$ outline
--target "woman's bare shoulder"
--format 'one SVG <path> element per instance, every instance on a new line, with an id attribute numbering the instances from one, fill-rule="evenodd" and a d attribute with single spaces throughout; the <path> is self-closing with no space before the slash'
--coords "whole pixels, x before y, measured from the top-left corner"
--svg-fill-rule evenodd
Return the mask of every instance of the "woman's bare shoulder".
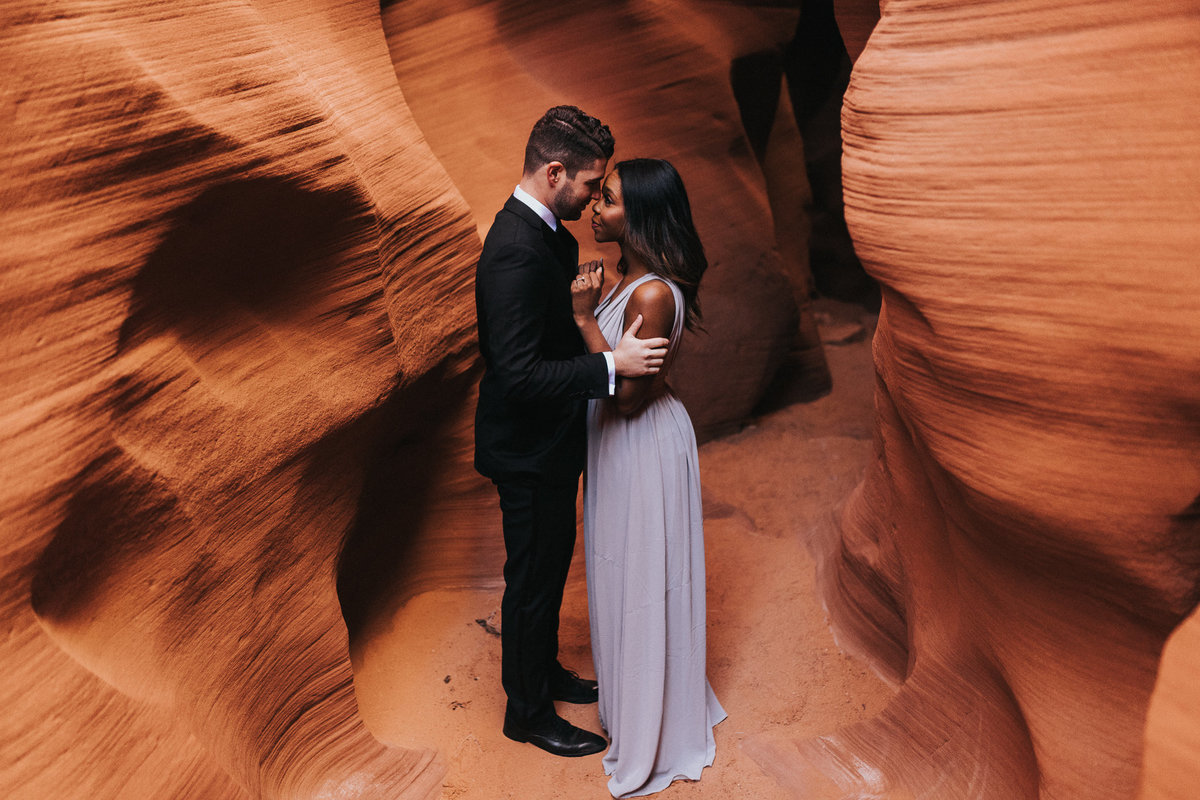
<path id="1" fill-rule="evenodd" d="M 646 280 L 634 289 L 630 296 L 630 302 L 644 309 L 659 309 L 673 313 L 675 304 L 674 295 L 669 285 L 661 280 Z"/>
<path id="2" fill-rule="evenodd" d="M 643 318 L 643 325 L 639 337 L 669 336 L 673 325 L 676 311 L 674 297 L 670 287 L 661 280 L 647 280 L 634 289 L 625 308 L 625 320 L 628 324 L 640 314 Z"/>

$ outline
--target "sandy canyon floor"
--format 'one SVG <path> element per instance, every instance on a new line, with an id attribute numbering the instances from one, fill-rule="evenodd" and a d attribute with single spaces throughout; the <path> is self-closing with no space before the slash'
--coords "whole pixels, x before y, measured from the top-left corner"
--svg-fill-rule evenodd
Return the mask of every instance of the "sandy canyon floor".
<path id="1" fill-rule="evenodd" d="M 737 434 L 704 444 L 700 449 L 704 497 L 708 583 L 708 671 L 711 684 L 730 717 L 716 728 L 717 757 L 698 782 L 678 781 L 658 796 L 673 800 L 772 800 L 789 796 L 740 747 L 745 738 L 762 733 L 783 733 L 798 740 L 821 735 L 879 712 L 893 694 L 864 664 L 839 650 L 815 588 L 814 564 L 806 541 L 836 525 L 842 505 L 863 474 L 871 452 L 873 372 L 870 350 L 872 319 L 847 306 L 823 302 L 817 311 L 827 343 L 826 352 L 834 382 L 833 393 L 815 402 L 794 405 L 762 417 Z M 504 701 L 499 679 L 500 642 L 478 621 L 498 617 L 500 591 L 428 593 L 409 602 L 394 621 L 392 634 L 376 638 L 360 659 L 356 678 L 362 715 L 377 738 L 396 745 L 430 748 L 447 769 L 441 796 L 447 800 L 576 800 L 609 797 L 599 756 L 564 760 L 501 735 Z M 592 676 L 582 553 L 577 551 L 562 610 L 562 663 Z M 599 732 L 595 706 L 559 705 L 560 714 L 579 725 Z"/>

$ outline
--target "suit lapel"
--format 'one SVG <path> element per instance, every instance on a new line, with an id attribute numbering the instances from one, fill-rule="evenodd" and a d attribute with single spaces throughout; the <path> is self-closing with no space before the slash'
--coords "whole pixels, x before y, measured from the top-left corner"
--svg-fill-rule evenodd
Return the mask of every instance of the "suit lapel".
<path id="1" fill-rule="evenodd" d="M 565 228 L 560 219 L 557 231 L 553 233 L 558 243 L 558 247 L 563 259 L 564 264 L 572 276 L 576 272 L 578 263 L 578 243 L 570 232 Z"/>
<path id="2" fill-rule="evenodd" d="M 510 195 L 505 205 L 505 209 L 515 214 L 532 227 L 540 232 L 544 242 L 555 255 L 563 266 L 565 272 L 572 276 L 576 273 L 578 259 L 578 242 L 560 221 L 557 231 L 553 230 L 531 209 L 515 197 Z"/>

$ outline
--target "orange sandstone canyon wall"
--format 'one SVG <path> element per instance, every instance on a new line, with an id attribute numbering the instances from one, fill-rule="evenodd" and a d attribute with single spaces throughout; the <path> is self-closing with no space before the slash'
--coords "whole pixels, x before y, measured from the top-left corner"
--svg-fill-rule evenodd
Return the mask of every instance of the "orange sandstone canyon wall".
<path id="1" fill-rule="evenodd" d="M 0 440 L 4 669 L 0 791 L 7 797 L 436 797 L 442 774 L 435 753 L 379 747 L 356 719 L 348 643 L 371 633 L 405 597 L 429 587 L 495 585 L 500 555 L 492 493 L 469 469 L 474 356 L 470 280 L 479 234 L 511 186 L 526 129 L 546 105 L 573 101 L 612 122 L 623 156 L 666 155 L 684 171 L 715 266 L 706 291 L 710 335 L 690 339 L 679 388 L 713 433 L 751 413 L 780 368 L 818 377 L 823 367 L 806 312 L 802 163 L 786 94 L 761 87 L 757 104 L 779 102 L 765 141 L 746 136 L 746 97 L 729 88 L 730 64 L 786 45 L 802 3 L 395 3 L 336 2 L 17 2 L 0 10 L 5 123 L 0 148 L 0 301 L 4 302 Z M 903 687 L 879 719 L 810 742 L 762 741 L 753 752 L 801 798 L 1187 798 L 1200 756 L 1195 688 L 1198 592 L 1197 331 L 1199 11 L 1193 2 L 887 1 L 838 3 L 837 13 L 855 69 L 844 110 L 846 211 L 859 256 L 884 289 L 878 337 L 878 460 L 847 511 L 841 540 L 821 543 L 826 601 L 845 643 Z"/>
<path id="2" fill-rule="evenodd" d="M 801 798 L 847 797 L 1111 800 L 1193 797 L 1200 758 L 1197 621 L 1183 621 L 1200 600 L 1200 461 L 1200 350 L 1200 231 L 1196 190 L 1200 183 L 1200 5 L 1190 2 L 990 0 L 968 3 L 888 0 L 869 39 L 849 30 L 846 41 L 862 43 L 843 108 L 845 211 L 859 256 L 882 287 L 883 306 L 874 348 L 878 376 L 876 462 L 845 512 L 841 540 L 822 543 L 824 596 L 843 644 L 866 655 L 901 689 L 878 718 L 813 741 L 759 740 L 754 753 Z M 842 21 L 871 20 L 862 2 L 838 12 Z M 1179 625 L 1161 665 L 1163 643 Z"/>
<path id="3" fill-rule="evenodd" d="M 2 10 L 4 93 L 2 260 L 3 341 L 0 452 L 4 623 L 0 795 L 10 798 L 297 797 L 425 798 L 439 792 L 441 772 L 429 752 L 384 749 L 357 722 L 346 633 L 371 599 L 370 550 L 390 537 L 419 552 L 427 519 L 455 520 L 446 556 L 471 566 L 472 540 L 491 535 L 490 503 L 466 467 L 474 365 L 471 271 L 479 242 L 466 205 L 424 142 L 397 86 L 375 4 L 270 2 L 133 3 L 15 2 Z M 337 578 L 348 587 L 342 621 Z"/>
<path id="4" fill-rule="evenodd" d="M 378 4 L 366 2 L 17 2 L 0 11 L 4 125 L 0 148 L 0 300 L 3 304 L 0 450 L 3 620 L 0 795 L 15 798 L 263 797 L 423 798 L 437 796 L 443 769 L 431 751 L 382 748 L 355 714 L 349 645 L 383 626 L 403 599 L 427 588 L 497 585 L 502 557 L 494 497 L 470 466 L 474 382 L 478 375 L 471 288 L 479 232 L 515 181 L 524 134 L 543 108 L 575 101 L 612 121 L 625 150 L 673 157 L 688 176 L 714 266 L 706 300 L 710 329 L 680 377 L 708 431 L 728 429 L 753 409 L 777 372 L 827 380 L 811 320 L 805 321 L 804 192 L 795 127 L 782 112 L 761 157 L 747 143 L 725 72 L 745 47 L 773 47 L 793 34 L 795 10 L 743 4 L 629 3 L 611 11 L 625 28 L 585 4 L 550 12 L 538 4 L 399 4 L 388 10 L 386 38 Z M 602 50 L 550 48 L 545 38 L 561 25 L 600 29 L 638 63 L 606 74 Z M 449 111 L 486 108 L 486 123 L 456 138 Z M 404 55 L 410 51 L 439 69 L 450 55 L 461 72 L 451 87 Z"/>

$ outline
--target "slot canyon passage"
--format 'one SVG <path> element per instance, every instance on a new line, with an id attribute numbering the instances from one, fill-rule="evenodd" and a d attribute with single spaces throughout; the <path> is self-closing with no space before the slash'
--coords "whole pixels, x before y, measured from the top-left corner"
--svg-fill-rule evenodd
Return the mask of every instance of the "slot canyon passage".
<path id="1" fill-rule="evenodd" d="M 620 157 L 669 157 L 684 175 L 712 266 L 702 287 L 707 333 L 686 337 L 674 381 L 700 432 L 709 570 L 710 679 L 731 716 L 717 728 L 717 762 L 700 781 L 669 787 L 667 797 L 931 800 L 1183 800 L 1200 784 L 1200 348 L 1200 3 L 1176 0 L 908 0 L 823 2 L 434 0 L 208 0 L 188 5 L 127 0 L 11 0 L 0 12 L 4 75 L 0 197 L 2 611 L 0 795 L 10 798 L 574 798 L 607 796 L 598 759 L 560 760 L 502 738 L 496 621 L 503 554 L 494 490 L 471 470 L 471 422 L 479 370 L 471 283 L 481 235 L 514 183 L 528 126 L 550 105 L 570 101 L 612 125 Z M 581 564 L 575 563 L 564 609 L 565 661 L 590 675 Z M 567 712 L 595 730 L 593 709 Z"/>

